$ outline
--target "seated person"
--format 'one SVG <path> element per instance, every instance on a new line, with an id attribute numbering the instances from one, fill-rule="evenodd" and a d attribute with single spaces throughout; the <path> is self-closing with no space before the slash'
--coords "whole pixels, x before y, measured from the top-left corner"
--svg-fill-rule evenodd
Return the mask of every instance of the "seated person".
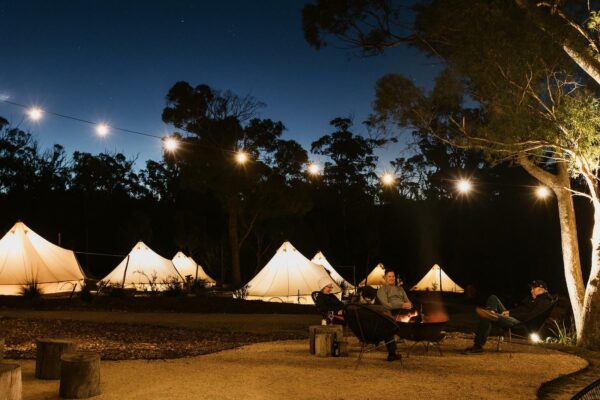
<path id="1" fill-rule="evenodd" d="M 385 284 L 380 287 L 377 292 L 377 299 L 382 306 L 388 311 L 392 313 L 392 315 L 409 313 L 413 306 L 408 297 L 405 291 L 401 286 L 397 286 L 395 272 L 391 270 L 386 270 L 384 276 Z"/>
<path id="2" fill-rule="evenodd" d="M 526 321 L 547 310 L 551 305 L 553 300 L 548 291 L 546 283 L 540 280 L 534 280 L 530 285 L 531 288 L 530 295 L 522 301 L 520 305 L 510 310 L 506 309 L 497 296 L 492 295 L 487 299 L 486 308 L 477 307 L 476 312 L 480 319 L 476 332 L 473 346 L 468 348 L 463 352 L 467 354 L 483 353 L 483 348 L 491 331 L 493 325 L 505 328 L 509 328 L 518 324 L 522 321 Z"/>
<path id="3" fill-rule="evenodd" d="M 319 281 L 319 285 L 321 289 L 316 298 L 315 304 L 317 308 L 322 314 L 326 315 L 330 312 L 333 312 L 334 316 L 333 323 L 343 324 L 344 319 L 343 312 L 344 304 L 339 300 L 337 296 L 332 293 L 333 285 L 329 279 L 321 278 Z"/>

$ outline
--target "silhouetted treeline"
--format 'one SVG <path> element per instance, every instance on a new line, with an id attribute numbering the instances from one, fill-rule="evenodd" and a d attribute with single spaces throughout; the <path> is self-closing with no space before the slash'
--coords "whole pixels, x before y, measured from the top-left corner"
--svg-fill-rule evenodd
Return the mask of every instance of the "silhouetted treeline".
<path id="1" fill-rule="evenodd" d="M 142 240 L 160 254 L 170 259 L 179 249 L 193 256 L 215 279 L 232 282 L 231 213 L 235 210 L 241 281 L 246 282 L 266 263 L 283 240 L 289 240 L 309 258 L 320 249 L 345 278 L 360 280 L 378 261 L 397 270 L 410 286 L 437 262 L 462 286 L 474 284 L 488 291 L 525 292 L 527 280 L 545 278 L 553 289 L 564 290 L 559 228 L 553 199 L 540 201 L 534 197 L 531 179 L 519 169 L 504 165 L 491 167 L 477 153 L 456 151 L 432 140 L 421 138 L 414 156 L 393 161 L 398 180 L 389 187 L 382 186 L 376 174 L 378 148 L 386 142 L 353 134 L 351 120 L 340 118 L 332 120 L 332 131 L 313 143 L 311 151 L 327 159 L 321 174 L 315 177 L 305 172 L 307 153 L 297 142 L 278 139 L 284 125 L 270 120 L 247 119 L 244 124 L 240 115 L 227 115 L 225 119 L 205 114 L 196 135 L 186 136 L 176 154 L 165 154 L 165 160 L 148 160 L 143 168 L 121 154 L 65 153 L 61 146 L 41 150 L 31 136 L 0 119 L 0 225 L 4 232 L 19 219 L 50 240 L 74 251 L 107 254 L 103 256 L 78 254 L 81 265 L 90 277 L 100 278 L 110 271 L 138 240 Z M 199 120 L 178 112 L 190 88 L 176 85 L 165 120 L 177 120 L 175 127 L 192 134 L 195 128 L 185 125 Z M 235 165 L 223 148 L 239 146 L 239 137 L 256 140 L 243 146 L 255 160 L 244 166 Z M 579 215 L 580 245 L 585 248 L 589 234 L 586 202 L 576 202 Z M 215 148 L 204 144 L 210 130 L 240 132 Z M 452 190 L 455 178 L 472 176 L 475 192 L 460 197 Z M 197 87 L 193 93 L 204 90 L 202 96 L 214 98 L 215 92 Z M 197 171 L 209 159 L 209 174 Z M 222 99 L 233 100 L 230 93 L 219 93 Z"/>

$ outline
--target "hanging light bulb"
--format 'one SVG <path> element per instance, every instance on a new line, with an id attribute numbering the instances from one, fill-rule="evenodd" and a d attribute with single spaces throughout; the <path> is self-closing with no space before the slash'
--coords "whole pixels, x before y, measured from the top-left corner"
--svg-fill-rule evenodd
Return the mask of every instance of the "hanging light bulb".
<path id="1" fill-rule="evenodd" d="M 109 127 L 108 125 L 104 123 L 101 123 L 96 126 L 96 133 L 100 136 L 104 137 L 105 136 L 109 133 Z"/>
<path id="2" fill-rule="evenodd" d="M 535 191 L 536 196 L 540 199 L 545 199 L 550 195 L 550 191 L 548 187 L 544 186 L 538 186 Z"/>
<path id="3" fill-rule="evenodd" d="M 31 107 L 27 112 L 28 117 L 33 121 L 39 121 L 43 116 L 43 110 L 37 107 Z"/>
<path id="4" fill-rule="evenodd" d="M 318 175 L 320 172 L 320 167 L 317 163 L 313 162 L 312 162 L 308 165 L 307 170 L 311 175 Z"/>
<path id="5" fill-rule="evenodd" d="M 178 148 L 179 144 L 178 140 L 172 137 L 168 137 L 164 139 L 164 146 L 165 150 L 170 151 L 168 152 L 173 152 Z"/>
<path id="6" fill-rule="evenodd" d="M 465 194 L 466 194 L 472 190 L 472 184 L 470 180 L 466 179 L 460 179 L 456 184 L 456 188 L 460 193 Z"/>
<path id="7" fill-rule="evenodd" d="M 393 174 L 389 172 L 386 172 L 381 176 L 381 180 L 384 185 L 388 186 L 392 185 L 395 181 L 395 178 Z"/>
<path id="8" fill-rule="evenodd" d="M 238 164 L 243 164 L 247 162 L 249 158 L 249 157 L 247 153 L 241 150 L 237 152 L 235 156 L 235 159 Z"/>

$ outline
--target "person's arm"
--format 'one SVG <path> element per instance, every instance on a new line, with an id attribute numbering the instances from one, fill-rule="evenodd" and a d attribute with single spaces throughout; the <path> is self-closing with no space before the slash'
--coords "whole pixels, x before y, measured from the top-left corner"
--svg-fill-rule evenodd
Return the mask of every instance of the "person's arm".
<path id="1" fill-rule="evenodd" d="M 391 303 L 389 303 L 388 298 L 387 290 L 386 289 L 386 285 L 384 285 L 379 288 L 377 292 L 377 298 L 381 305 L 385 308 L 389 310 L 392 309 Z"/>
<path id="2" fill-rule="evenodd" d="M 412 308 L 412 303 L 409 298 L 406 292 L 403 287 L 399 287 L 399 288 L 402 292 L 403 296 L 403 308 L 408 309 Z"/>

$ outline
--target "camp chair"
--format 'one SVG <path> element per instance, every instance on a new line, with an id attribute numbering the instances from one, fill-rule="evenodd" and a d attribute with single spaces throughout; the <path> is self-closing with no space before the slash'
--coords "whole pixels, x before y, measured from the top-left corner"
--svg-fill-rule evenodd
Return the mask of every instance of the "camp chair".
<path id="1" fill-rule="evenodd" d="M 351 303 L 346 306 L 345 313 L 346 324 L 359 340 L 361 345 L 360 353 L 355 368 L 358 368 L 364 353 L 375 350 L 390 343 L 395 340 L 394 335 L 398 333 L 398 326 L 393 318 L 377 311 L 366 305 L 355 303 Z M 370 344 L 372 348 L 368 348 Z"/>
<path id="2" fill-rule="evenodd" d="M 571 400 L 600 400 L 600 379 L 599 379 L 587 386 L 575 395 Z"/>
<path id="3" fill-rule="evenodd" d="M 509 354 L 511 348 L 513 336 L 523 339 L 528 339 L 530 334 L 539 332 L 544 326 L 546 321 L 550 316 L 558 301 L 558 296 L 555 296 L 546 310 L 534 316 L 527 320 L 519 322 L 518 324 L 508 328 L 497 327 L 503 331 L 498 336 L 496 351 L 500 351 L 500 345 L 505 335 L 508 337 L 509 349 Z M 520 333 L 515 333 L 516 331 Z"/>
<path id="4" fill-rule="evenodd" d="M 318 312 L 322 315 L 322 318 L 327 320 L 328 318 L 328 311 L 326 310 L 321 310 L 317 305 L 317 299 L 318 295 L 322 292 L 318 291 L 315 291 L 311 293 L 311 297 L 315 306 L 316 307 Z M 344 324 L 344 316 L 334 315 L 334 323 L 340 324 Z"/>

